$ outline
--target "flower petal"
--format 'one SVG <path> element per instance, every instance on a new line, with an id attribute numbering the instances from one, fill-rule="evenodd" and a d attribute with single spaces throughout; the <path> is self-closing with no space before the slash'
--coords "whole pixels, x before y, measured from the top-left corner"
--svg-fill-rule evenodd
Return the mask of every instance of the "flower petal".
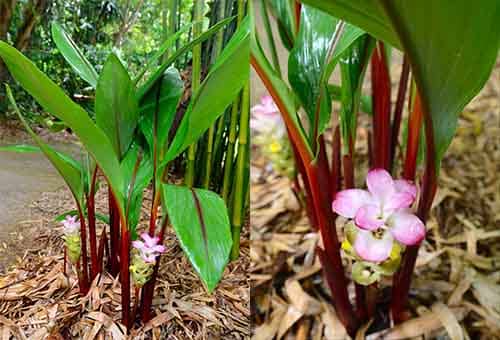
<path id="1" fill-rule="evenodd" d="M 405 245 L 413 245 L 417 244 L 423 240 L 425 236 L 425 227 L 422 221 L 416 216 L 412 214 L 405 212 L 401 212 L 399 211 L 392 214 L 388 219 L 387 224 L 391 233 L 397 241 Z"/>
<path id="2" fill-rule="evenodd" d="M 133 240 L 132 245 L 133 247 L 139 250 L 143 250 L 145 249 L 145 245 L 142 241 L 138 240 L 134 241 Z"/>
<path id="3" fill-rule="evenodd" d="M 375 230 L 379 228 L 384 224 L 384 220 L 380 216 L 381 212 L 379 207 L 375 205 L 363 205 L 357 212 L 355 216 L 355 221 L 357 226 L 363 229 L 368 230 Z"/>
<path id="4" fill-rule="evenodd" d="M 394 181 L 394 185 L 396 192 L 401 192 L 410 194 L 415 200 L 417 193 L 417 187 L 411 181 L 399 179 Z"/>
<path id="5" fill-rule="evenodd" d="M 153 247 L 150 249 L 154 252 L 160 253 L 160 254 L 165 252 L 166 248 L 162 245 L 157 245 Z"/>
<path id="6" fill-rule="evenodd" d="M 366 261 L 375 262 L 381 262 L 389 258 L 392 249 L 393 243 L 393 238 L 390 233 L 386 232 L 381 239 L 375 238 L 371 231 L 367 231 L 359 228 L 354 245 L 354 248 L 358 256 L 359 256 Z"/>
<path id="7" fill-rule="evenodd" d="M 333 211 L 342 216 L 347 218 L 351 218 L 355 217 L 358 210 L 364 205 L 370 202 L 370 195 L 367 191 L 359 189 L 347 189 L 337 193 L 335 199 L 332 204 Z"/>
<path id="8" fill-rule="evenodd" d="M 366 179 L 367 186 L 369 191 L 377 201 L 384 202 L 393 195 L 395 191 L 394 182 L 390 174 L 386 170 L 382 169 L 374 169 L 369 171 Z"/>
<path id="9" fill-rule="evenodd" d="M 158 237 L 152 237 L 147 233 L 143 233 L 142 232 L 141 237 L 145 242 L 146 246 L 150 248 L 155 246 L 158 242 L 159 241 Z"/>
<path id="10" fill-rule="evenodd" d="M 386 216 L 390 215 L 392 212 L 396 210 L 410 207 L 414 200 L 415 196 L 408 192 L 396 192 L 386 199 L 383 206 Z"/>

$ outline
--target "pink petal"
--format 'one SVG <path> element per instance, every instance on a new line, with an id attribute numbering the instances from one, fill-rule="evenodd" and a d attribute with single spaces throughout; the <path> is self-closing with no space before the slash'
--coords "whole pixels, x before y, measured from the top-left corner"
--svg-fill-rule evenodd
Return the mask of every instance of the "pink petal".
<path id="1" fill-rule="evenodd" d="M 347 189 L 337 193 L 335 199 L 332 204 L 333 211 L 342 216 L 348 218 L 353 218 L 361 207 L 362 206 L 370 202 L 370 195 L 367 191 L 359 189 Z"/>
<path id="2" fill-rule="evenodd" d="M 266 112 L 267 110 L 265 106 L 260 104 L 257 104 L 251 108 L 251 113 L 260 114 L 262 114 Z"/>
<path id="3" fill-rule="evenodd" d="M 414 245 L 420 243 L 424 239 L 425 235 L 425 226 L 421 220 L 416 216 L 412 214 L 405 212 L 401 212 L 399 211 L 392 214 L 388 219 L 387 224 L 391 233 L 397 241 L 405 245 Z"/>
<path id="4" fill-rule="evenodd" d="M 393 195 L 395 191 L 394 182 L 390 174 L 386 170 L 382 169 L 374 169 L 369 171 L 366 179 L 367 186 L 369 191 L 373 196 L 377 200 L 381 202 L 385 202 L 389 197 Z"/>
<path id="5" fill-rule="evenodd" d="M 142 237 L 146 244 L 146 246 L 150 248 L 155 246 L 158 242 L 160 240 L 156 237 L 151 237 L 148 233 L 144 233 L 142 234 L 141 235 L 141 239 Z"/>
<path id="6" fill-rule="evenodd" d="M 406 208 L 410 207 L 413 202 L 415 197 L 410 193 L 408 192 L 395 192 L 389 197 L 385 201 L 383 206 L 385 211 L 387 211 L 389 214 L 398 209 Z"/>
<path id="7" fill-rule="evenodd" d="M 364 260 L 372 262 L 381 262 L 389 258 L 392 249 L 393 243 L 393 238 L 390 233 L 386 232 L 380 240 L 374 237 L 371 231 L 359 229 L 357 233 L 356 238 L 354 244 L 354 248 L 358 256 L 359 256 Z"/>
<path id="8" fill-rule="evenodd" d="M 261 97 L 261 103 L 264 105 L 270 105 L 274 104 L 274 102 L 272 96 L 268 95 L 265 95 Z"/>
<path id="9" fill-rule="evenodd" d="M 394 184 L 396 192 L 402 192 L 410 194 L 414 199 L 416 199 L 415 198 L 417 194 L 417 187 L 411 181 L 399 179 L 394 181 Z"/>
<path id="10" fill-rule="evenodd" d="M 356 225 L 363 229 L 368 230 L 375 230 L 379 228 L 384 224 L 384 220 L 380 217 L 381 211 L 379 206 L 373 205 L 364 205 L 356 212 L 355 219 Z"/>
<path id="11" fill-rule="evenodd" d="M 145 245 L 142 241 L 136 240 L 137 241 L 133 241 L 132 244 L 133 247 L 139 250 L 143 250 L 145 249 Z"/>
<path id="12" fill-rule="evenodd" d="M 160 253 L 164 253 L 166 249 L 163 245 L 157 245 L 151 248 L 152 251 Z"/>

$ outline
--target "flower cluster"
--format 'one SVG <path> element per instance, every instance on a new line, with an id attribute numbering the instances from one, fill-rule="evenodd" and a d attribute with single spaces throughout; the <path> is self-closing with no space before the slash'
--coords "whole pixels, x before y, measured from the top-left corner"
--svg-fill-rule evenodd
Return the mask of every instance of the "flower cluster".
<path id="1" fill-rule="evenodd" d="M 354 189 L 343 190 L 337 194 L 332 204 L 332 209 L 341 216 L 351 219 L 346 228 L 346 239 L 343 247 L 348 253 L 351 252 L 364 263 L 357 265 L 357 281 L 370 278 L 369 282 L 381 273 L 387 275 L 394 271 L 399 264 L 400 251 L 402 246 L 415 245 L 422 241 L 425 236 L 425 226 L 419 218 L 410 212 L 409 208 L 415 200 L 417 192 L 416 186 L 407 180 L 394 180 L 386 170 L 380 169 L 374 169 L 368 173 L 366 181 L 368 190 Z M 353 267 L 353 278 L 356 273 Z"/>
<path id="2" fill-rule="evenodd" d="M 287 176 L 291 175 L 293 171 L 293 165 L 290 145 L 287 139 L 285 126 L 278 109 L 271 96 L 262 96 L 261 103 L 252 107 L 251 112 L 250 126 L 253 134 L 252 140 L 255 145 L 259 146 L 266 158 L 269 159 L 271 167 L 277 172 Z"/>
<path id="3" fill-rule="evenodd" d="M 160 238 L 156 237 L 151 237 L 148 233 L 144 233 L 140 235 L 143 240 L 144 241 L 138 240 L 132 242 L 133 249 L 132 262 L 131 260 L 130 270 L 133 279 L 137 286 L 142 287 L 150 278 L 153 272 L 154 265 L 158 256 L 165 252 L 165 247 L 158 244 Z"/>
<path id="4" fill-rule="evenodd" d="M 72 263 L 77 263 L 80 257 L 81 253 L 81 239 L 79 234 L 80 226 L 80 222 L 77 221 L 77 217 L 68 215 L 62 222 L 63 226 L 63 237 L 67 249 L 67 253 L 69 258 Z"/>

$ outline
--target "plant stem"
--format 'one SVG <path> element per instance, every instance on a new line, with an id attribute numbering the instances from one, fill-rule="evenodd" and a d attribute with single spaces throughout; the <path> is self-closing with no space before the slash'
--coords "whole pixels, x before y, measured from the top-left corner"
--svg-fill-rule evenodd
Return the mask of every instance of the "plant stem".
<path id="1" fill-rule="evenodd" d="M 331 158 L 332 166 L 331 164 L 332 172 L 332 178 L 331 182 L 332 188 L 332 195 L 331 200 L 334 201 L 336 193 L 340 190 L 341 186 L 341 144 L 340 127 L 336 126 L 333 137 L 332 154 L 332 160 Z"/>
<path id="2" fill-rule="evenodd" d="M 408 83 L 410 67 L 408 59 L 405 54 L 403 61 L 403 65 L 399 85 L 393 120 L 391 137 L 392 137 L 391 145 L 390 162 L 390 168 L 392 169 L 394 166 L 394 162 L 396 150 L 402 117 L 402 116 Z"/>
<path id="3" fill-rule="evenodd" d="M 193 97 L 195 96 L 200 86 L 201 80 L 201 44 L 197 44 L 193 47 L 192 58 L 192 84 L 191 88 Z M 196 143 L 194 143 L 189 146 L 188 153 L 188 157 L 185 178 L 185 183 L 189 188 L 194 186 L 196 150 Z M 193 21 L 197 23 L 193 27 L 193 38 L 195 39 L 202 33 L 202 25 L 201 21 L 203 17 L 204 0 L 194 0 L 193 9 Z"/>
<path id="4" fill-rule="evenodd" d="M 347 280 L 344 273 L 340 255 L 340 246 L 334 223 L 334 217 L 330 205 L 331 201 L 331 197 L 324 194 L 330 191 L 321 190 L 324 186 L 323 178 L 319 178 L 317 165 L 313 161 L 313 156 L 310 149 L 306 143 L 294 122 L 291 115 L 296 112 L 289 112 L 286 105 L 275 89 L 271 80 L 252 53 L 250 57 L 251 63 L 254 68 L 278 107 L 286 126 L 291 140 L 294 145 L 296 152 L 304 165 L 306 176 L 306 181 L 310 187 L 312 200 L 316 217 L 325 249 L 324 251 L 318 247 L 318 252 L 332 293 L 335 297 L 333 302 L 341 320 L 350 334 L 353 335 L 358 326 L 358 322 L 354 314 L 353 309 L 348 297 L 347 290 Z"/>
<path id="5" fill-rule="evenodd" d="M 91 276 L 90 281 L 93 281 L 94 279 L 100 271 L 98 262 L 97 249 L 96 223 L 95 212 L 95 191 L 98 169 L 97 164 L 93 170 L 89 195 L 87 198 L 87 209 L 89 229 L 90 252 L 91 258 Z"/>
<path id="6" fill-rule="evenodd" d="M 119 263 L 118 258 L 120 239 L 120 216 L 117 205 L 116 200 L 112 191 L 109 186 L 108 195 L 109 204 L 110 226 L 110 253 L 109 259 L 110 271 L 113 276 L 117 275 L 119 271 Z"/>
<path id="7" fill-rule="evenodd" d="M 89 286 L 88 264 L 87 251 L 87 245 L 86 230 L 85 217 L 82 210 L 81 204 L 78 203 L 77 205 L 80 223 L 80 227 L 81 249 L 81 260 L 82 280 L 84 284 L 84 287 L 80 287 L 81 291 L 85 294 L 88 292 Z"/>
<path id="8" fill-rule="evenodd" d="M 130 235 L 125 217 L 120 215 L 121 225 L 121 238 L 120 261 L 120 270 L 121 292 L 122 322 L 128 330 L 132 327 L 130 317 L 130 276 L 129 269 L 130 255 L 129 251 L 130 243 Z"/>
<path id="9" fill-rule="evenodd" d="M 413 108 L 410 112 L 408 122 L 408 126 L 407 147 L 403 173 L 403 177 L 407 180 L 414 182 L 415 180 L 417 161 L 421 128 L 423 116 L 422 105 L 420 97 L 417 93 L 414 97 Z"/>
<path id="10" fill-rule="evenodd" d="M 417 211 L 417 215 L 425 225 L 430 211 L 437 187 L 437 178 L 433 129 L 431 116 L 428 109 L 421 100 L 418 89 L 415 98 L 415 107 L 419 106 L 423 114 L 426 140 L 426 162 L 422 185 L 422 190 Z M 394 277 L 391 311 L 395 324 L 404 321 L 405 317 L 403 313 L 408 299 L 408 295 L 411 283 L 412 274 L 414 270 L 420 244 L 408 247 L 403 255 L 400 268 Z"/>
<path id="11" fill-rule="evenodd" d="M 144 286 L 142 290 L 142 294 L 141 305 L 140 309 L 141 319 L 144 323 L 148 322 L 151 318 L 151 309 L 152 301 L 154 293 L 154 289 L 161 259 L 161 255 L 157 261 L 154 267 L 153 273 L 150 279 Z M 164 217 L 159 235 L 159 244 L 163 244 L 165 233 L 166 228 L 168 224 L 168 217 Z"/>
<path id="12" fill-rule="evenodd" d="M 231 259 L 234 260 L 239 257 L 240 233 L 245 215 L 245 183 L 248 183 L 246 167 L 248 156 L 249 116 L 249 85 L 248 83 L 243 87 L 241 111 L 239 123 L 238 148 L 234 181 L 234 192 L 232 210 L 232 228 L 233 244 L 231 254 Z"/>
<path id="13" fill-rule="evenodd" d="M 372 55 L 371 63 L 372 71 L 373 126 L 374 140 L 374 152 L 375 150 L 374 164 L 375 168 L 381 168 L 389 170 L 390 162 L 390 150 L 391 146 L 390 125 L 391 85 L 386 61 L 384 44 L 378 41 Z"/>
<path id="14" fill-rule="evenodd" d="M 264 23 L 264 27 L 267 35 L 267 38 L 270 50 L 274 68 L 280 77 L 281 75 L 281 69 L 276 47 L 273 34 L 267 7 L 265 0 L 260 0 L 261 10 L 262 15 Z"/>

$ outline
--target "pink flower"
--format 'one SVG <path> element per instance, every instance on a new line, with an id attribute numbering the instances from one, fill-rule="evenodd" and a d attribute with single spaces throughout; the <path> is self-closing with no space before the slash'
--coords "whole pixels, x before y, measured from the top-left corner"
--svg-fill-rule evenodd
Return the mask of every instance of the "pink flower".
<path id="1" fill-rule="evenodd" d="M 251 114 L 250 125 L 251 129 L 259 133 L 271 133 L 274 128 L 281 136 L 285 133 L 284 125 L 281 119 L 279 110 L 273 100 L 271 96 L 267 95 L 262 97 L 261 98 L 261 103 L 256 105 L 251 108 Z"/>
<path id="2" fill-rule="evenodd" d="M 405 180 L 393 180 L 391 176 L 385 169 L 374 169 L 368 173 L 366 181 L 368 190 L 354 189 L 343 190 L 337 194 L 332 204 L 332 208 L 335 212 L 344 217 L 354 219 L 358 230 L 354 244 L 354 248 L 357 254 L 366 261 L 381 262 L 387 259 L 391 252 L 394 239 L 405 245 L 413 245 L 419 243 L 425 236 L 425 227 L 418 217 L 410 213 L 408 209 L 415 200 L 417 191 L 415 185 Z"/>
<path id="3" fill-rule="evenodd" d="M 137 240 L 132 242 L 133 247 L 139 251 L 142 258 L 145 262 L 150 263 L 154 263 L 156 259 L 160 254 L 164 253 L 166 249 L 163 245 L 158 245 L 159 239 L 158 237 L 152 237 L 147 233 L 141 233 L 141 237 L 144 241 Z"/>
<path id="4" fill-rule="evenodd" d="M 79 230 L 80 226 L 80 224 L 77 220 L 76 216 L 67 215 L 63 221 L 62 222 L 64 229 L 63 231 L 65 235 L 70 235 L 75 233 Z"/>

